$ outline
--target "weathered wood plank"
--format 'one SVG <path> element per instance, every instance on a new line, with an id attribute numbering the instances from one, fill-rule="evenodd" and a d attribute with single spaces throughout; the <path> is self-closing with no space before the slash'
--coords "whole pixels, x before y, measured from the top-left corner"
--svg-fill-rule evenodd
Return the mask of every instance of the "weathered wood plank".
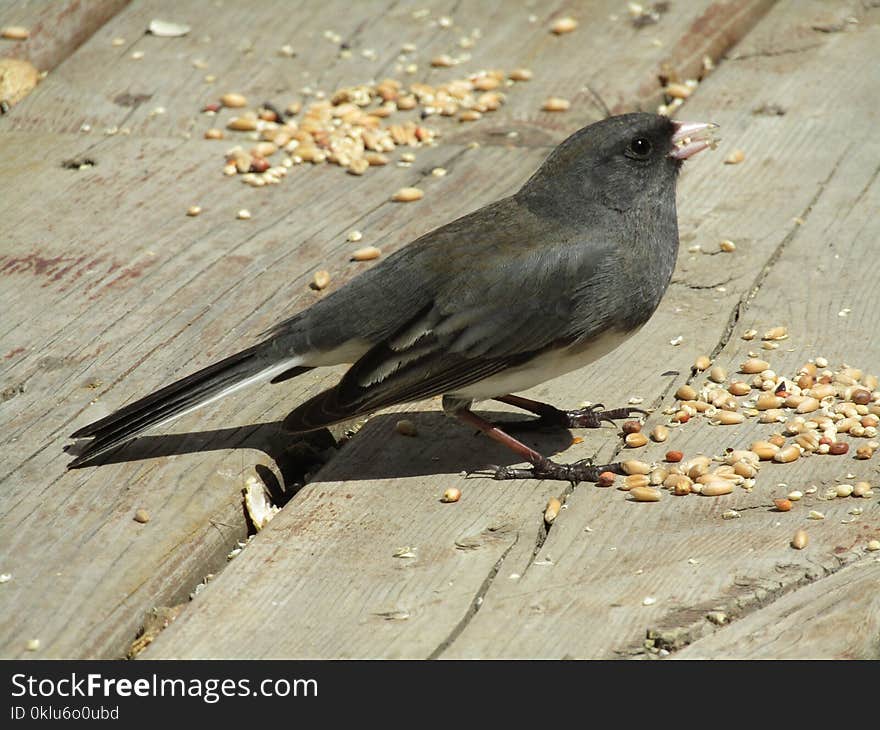
<path id="1" fill-rule="evenodd" d="M 876 590 L 880 576 L 880 560 L 866 559 L 842 569 L 834 574 L 782 597 L 769 605 L 714 633 L 698 640 L 675 655 L 675 659 L 880 659 L 880 593 Z"/>
<path id="2" fill-rule="evenodd" d="M 51 71 L 67 58 L 102 26 L 127 5 L 128 0 L 89 0 L 85 3 L 78 0 L 39 0 L 35 1 L 11 0 L 0 5 L 0 27 L 11 25 L 24 26 L 30 31 L 27 41 L 16 41 L 0 40 L 0 57 L 8 57 L 28 60 L 41 71 Z"/>
<path id="3" fill-rule="evenodd" d="M 819 284 L 848 276 L 866 291 L 877 275 L 868 253 L 877 233 L 872 216 L 877 158 L 872 141 L 853 156 L 853 117 L 842 118 L 835 110 L 846 105 L 861 123 L 874 124 L 878 73 L 864 73 L 862 60 L 878 39 L 876 10 L 838 9 L 861 21 L 840 35 L 814 31 L 816 43 L 797 49 L 797 60 L 764 44 L 766 38 L 800 37 L 826 12 L 823 6 L 788 3 L 764 21 L 776 25 L 754 45 L 742 44 L 741 58 L 710 76 L 686 107 L 686 118 L 713 118 L 722 123 L 726 140 L 713 164 L 690 166 L 682 182 L 682 223 L 685 242 L 699 242 L 711 253 L 722 238 L 734 238 L 740 247 L 734 257 L 682 253 L 677 282 L 650 329 L 631 339 L 609 362 L 535 390 L 536 396 L 563 403 L 583 396 L 586 381 L 590 398 L 614 404 L 632 393 L 657 399 L 685 377 L 696 354 L 718 349 L 722 365 L 740 361 L 743 347 L 736 336 L 728 342 L 727 322 L 742 310 L 738 330 L 788 323 L 796 352 L 772 352 L 770 361 L 785 371 L 820 353 L 877 369 L 877 344 L 864 336 L 865 314 L 838 319 L 850 290 Z M 503 544 L 467 610 L 449 599 L 461 620 L 436 645 L 437 626 L 421 615 L 400 621 L 369 646 L 371 656 L 611 656 L 641 654 L 645 629 L 656 629 L 655 649 L 675 647 L 706 629 L 705 615 L 714 608 L 734 615 L 833 571 L 860 554 L 879 526 L 868 514 L 853 522 L 848 512 L 857 500 L 827 502 L 825 521 L 805 523 L 806 512 L 818 504 L 810 497 L 787 516 L 771 511 L 777 480 L 814 481 L 821 488 L 846 472 L 876 479 L 876 465 L 817 457 L 789 467 L 768 465 L 754 491 L 716 500 L 696 497 L 641 506 L 624 501 L 623 494 L 582 487 L 568 492 L 568 505 L 545 541 L 540 526 L 541 502 L 536 498 L 514 546 Z M 263 590 L 279 596 L 287 575 L 298 573 L 299 559 L 284 560 L 284 547 L 295 552 L 303 538 L 286 530 L 297 518 L 286 510 L 273 525 L 256 541 L 279 561 L 267 567 L 246 552 L 158 642 L 152 656 L 281 655 L 333 655 L 340 644 L 364 641 L 362 623 L 370 604 L 337 612 L 321 591 L 335 589 L 335 563 L 322 558 L 326 571 L 310 585 L 305 611 L 334 625 L 333 644 L 296 626 L 269 641 L 255 636 L 257 625 L 277 624 L 296 602 L 294 596 L 247 615 L 231 607 L 233 596 Z M 719 430 L 696 424 L 682 430 L 666 448 L 681 446 L 689 453 L 714 453 L 770 431 L 751 422 L 747 428 Z M 385 532 L 373 537 L 375 559 L 347 587 L 359 594 L 383 590 L 377 574 L 394 563 L 390 555 L 379 551 Z M 826 261 L 819 255 L 829 221 L 847 215 L 852 227 L 836 233 L 848 255 Z M 565 452 L 569 460 L 594 454 L 604 439 L 600 462 L 613 456 L 606 434 L 587 434 L 586 442 Z M 416 562 L 402 606 L 416 605 L 425 592 L 421 576 L 436 566 Z M 467 497 L 492 503 L 492 483 L 471 479 L 460 483 Z M 809 526 L 813 542 L 802 554 L 787 547 L 793 532 L 803 523 Z M 737 146 L 747 150 L 746 164 L 724 167 L 721 158 Z M 305 489 L 337 490 L 341 485 L 320 476 Z M 395 460 L 395 473 L 411 473 L 402 450 Z M 723 522 L 721 514 L 734 506 L 743 517 Z M 638 373 L 614 366 L 615 362 L 640 363 Z M 667 344 L 678 333 L 686 336 L 686 348 Z M 786 111 L 782 117 L 765 113 L 774 102 Z M 818 100 L 811 88 L 828 88 L 828 95 Z M 661 375 L 668 368 L 682 374 L 677 378 Z M 792 292 L 791 281 L 809 282 Z M 367 449 L 365 432 L 356 447 Z"/>
<path id="4" fill-rule="evenodd" d="M 572 491 L 550 484 L 502 485 L 474 478 L 461 482 L 466 497 L 452 509 L 466 509 L 475 534 L 498 522 L 498 492 L 504 492 L 514 536 L 480 548 L 449 565 L 460 528 L 415 509 L 401 526 L 397 504 L 404 498 L 387 475 L 408 476 L 408 488 L 421 493 L 425 511 L 453 476 L 458 447 L 448 441 L 446 479 L 413 477 L 424 472 L 424 452 L 444 435 L 426 413 L 418 418 L 429 443 L 413 447 L 386 440 L 393 417 L 383 415 L 370 422 L 349 450 L 323 470 L 280 515 L 150 650 L 151 656 L 613 656 L 640 653 L 646 628 L 658 628 L 657 646 L 673 647 L 707 624 L 703 617 L 711 609 L 748 610 L 777 593 L 832 571 L 861 552 L 868 535 L 877 533 L 876 519 L 843 525 L 849 505 L 843 500 L 826 505 L 826 520 L 811 528 L 813 543 L 801 554 L 786 546 L 805 509 L 783 516 L 770 511 L 774 467 L 767 468 L 754 492 L 718 499 L 694 497 L 646 505 L 626 503 L 622 494 L 583 486 Z M 725 343 L 727 321 L 739 301 L 748 302 L 763 267 L 796 241 L 805 248 L 775 271 L 788 282 L 808 269 L 819 238 L 809 232 L 816 206 L 856 180 L 870 181 L 872 154 L 851 155 L 849 123 L 830 113 L 845 102 L 870 120 L 878 78 L 858 72 L 859 60 L 878 40 L 867 20 L 859 31 L 829 38 L 800 57 L 794 74 L 790 60 L 763 53 L 718 70 L 687 105 L 687 119 L 712 115 L 726 131 L 722 154 L 739 145 L 748 151 L 747 164 L 722 168 L 720 156 L 701 160 L 686 171 L 681 190 L 683 237 L 710 247 L 731 236 L 741 245 L 734 259 L 683 253 L 677 284 L 649 328 L 621 347 L 613 361 L 639 363 L 638 371 L 600 364 L 536 389 L 536 395 L 561 403 L 588 396 L 612 404 L 632 394 L 658 399 L 676 379 L 661 375 L 668 368 L 686 374 L 695 354 Z M 676 433 L 670 446 L 711 453 L 750 437 L 745 429 L 719 431 L 695 424 Z M 747 326 L 776 324 L 782 299 L 793 322 L 798 297 L 779 296 L 786 286 L 760 288 L 771 307 Z M 356 535 L 357 551 L 319 541 L 304 520 L 324 514 L 329 523 L 314 529 L 335 535 L 346 529 Z M 599 453 L 604 462 L 615 448 L 605 431 L 566 451 L 566 460 Z M 540 517 L 547 496 L 567 492 L 567 507 L 544 540 Z M 788 4 L 766 19 L 782 38 L 793 23 L 810 23 L 810 16 Z M 401 544 L 416 544 L 424 551 L 407 564 L 407 578 L 390 582 L 387 575 L 399 565 L 392 549 Z M 851 245 L 863 256 L 874 233 L 859 206 L 851 206 L 857 236 Z M 370 450 L 392 452 L 374 464 L 343 511 L 340 507 Z M 819 101 L 804 89 L 831 76 L 848 80 Z M 874 343 L 848 340 L 846 357 L 877 360 Z M 833 291 L 812 288 L 810 300 L 837 319 Z M 752 113 L 762 102 L 778 102 L 788 110 L 781 120 Z M 799 467 L 833 472 L 841 468 L 817 458 Z M 831 319 L 825 318 L 808 331 L 827 340 Z M 877 275 L 868 267 L 850 274 L 863 286 Z M 257 629 L 266 625 L 285 625 L 285 631 L 263 638 Z M 733 362 L 741 348 L 732 339 L 721 362 Z M 721 512 L 736 506 L 744 517 L 722 522 Z M 478 442 L 471 447 L 489 461 L 494 448 Z M 689 346 L 674 348 L 667 342 L 682 333 Z M 427 595 L 439 596 L 430 611 L 420 610 Z M 375 614 L 398 610 L 398 621 L 386 621 Z M 790 221 L 797 215 L 808 219 L 802 230 Z M 813 137 L 821 144 L 803 145 L 794 141 Z M 371 558 L 356 571 L 350 561 Z M 838 262 L 851 271 L 853 257 Z M 845 161 L 852 175 L 838 175 Z"/>
<path id="5" fill-rule="evenodd" d="M 666 364 L 684 373 L 697 354 L 711 351 L 698 329 L 719 336 L 717 362 L 733 373 L 750 347 L 738 337 L 746 329 L 786 324 L 792 334 L 778 351 L 764 352 L 777 372 L 792 373 L 809 358 L 824 355 L 834 364 L 846 361 L 875 373 L 880 367 L 877 343 L 863 333 L 873 330 L 874 307 L 853 293 L 872 289 L 879 273 L 871 251 L 877 238 L 878 146 L 849 125 L 875 123 L 877 112 L 871 100 L 880 90 L 880 74 L 862 74 L 860 56 L 880 39 L 876 10 L 858 16 L 858 30 L 831 36 L 814 32 L 818 40 L 790 55 L 749 39 L 736 51 L 741 60 L 722 65 L 687 105 L 687 118 L 712 114 L 725 131 L 724 153 L 736 146 L 746 150 L 746 163 L 719 171 L 696 167 L 682 187 L 682 201 L 697 200 L 697 210 L 682 214 L 705 249 L 712 252 L 721 238 L 734 238 L 739 246 L 734 256 L 686 255 L 665 310 L 652 323 L 654 330 L 630 351 L 634 359 L 661 351 L 672 336 L 682 334 L 691 346 L 670 356 Z M 715 499 L 694 497 L 644 505 L 625 502 L 623 496 L 588 487 L 575 489 L 537 557 L 553 566 L 502 566 L 500 573 L 524 572 L 520 581 L 495 580 L 474 620 L 451 647 L 448 656 L 609 656 L 639 654 L 647 631 L 654 651 L 675 649 L 713 628 L 705 616 L 716 609 L 732 617 L 759 611 L 762 604 L 803 583 L 819 579 L 863 553 L 868 540 L 880 532 L 874 501 L 820 500 L 827 485 L 864 478 L 877 484 L 877 462 L 858 462 L 849 457 L 814 457 L 789 465 L 765 465 L 754 490 Z M 701 420 L 673 432 L 669 442 L 642 450 L 649 459 L 661 459 L 667 448 L 712 455 L 779 431 L 779 426 L 708 427 Z M 779 41 L 794 24 L 795 37 L 816 18 L 794 3 L 780 5 L 758 28 Z M 786 515 L 774 512 L 772 498 L 815 485 L 819 490 Z M 704 292 L 698 311 L 683 319 L 669 314 L 684 287 Z M 726 335 L 723 304 L 733 294 L 742 298 L 731 338 Z M 799 527 L 807 528 L 811 544 L 802 553 L 790 549 L 788 543 Z M 817 635 L 815 644 L 801 646 L 803 652 L 826 657 L 837 651 Z M 719 634 L 700 656 L 725 656 L 732 649 Z M 851 633 L 841 640 L 853 651 L 871 652 L 873 637 L 864 635 L 862 645 Z M 783 117 L 769 117 L 752 111 L 771 102 L 786 110 Z M 821 102 L 808 89 L 833 85 Z M 811 508 L 825 512 L 823 521 L 806 520 Z M 723 511 L 737 509 L 739 519 L 721 520 Z M 844 106 L 854 111 L 845 121 L 835 110 Z M 862 517 L 849 515 L 852 507 L 863 507 Z M 848 318 L 837 316 L 846 306 L 854 309 Z M 660 407 L 670 405 L 671 386 Z M 803 226 L 791 222 L 795 215 L 807 221 Z M 753 265 L 766 260 L 768 271 Z"/>
<path id="6" fill-rule="evenodd" d="M 233 5 L 207 14 L 202 3 L 150 2 L 131 5 L 103 27 L 3 121 L 9 154 L 0 159 L 4 192 L 0 212 L 13 234 L 2 246 L 0 301 L 5 306 L 0 351 L 4 400 L 0 405 L 3 433 L 0 550 L 11 578 L 0 593 L 0 654 L 18 657 L 29 638 L 41 638 L 41 656 L 119 656 L 150 606 L 182 600 L 205 573 L 215 571 L 245 529 L 238 490 L 255 463 L 266 468 L 292 493 L 313 464 L 278 434 L 277 418 L 335 376 L 331 371 L 310 374 L 284 386 L 284 404 L 276 392 L 243 399 L 181 421 L 169 435 L 144 438 L 102 469 L 65 474 L 61 447 L 69 431 L 144 392 L 233 350 L 281 317 L 307 305 L 317 295 L 305 286 L 316 267 L 329 267 L 338 286 L 361 267 L 348 262 L 345 233 L 356 225 L 388 252 L 428 229 L 512 189 L 539 163 L 542 151 L 501 148 L 472 150 L 454 144 L 419 151 L 415 168 L 386 167 L 357 180 L 330 166 L 298 171 L 279 188 L 255 190 L 220 177 L 218 144 L 188 137 L 213 121 L 194 116 L 206 97 L 235 87 L 258 99 L 293 93 L 304 84 L 354 83 L 394 67 L 399 42 L 410 36 L 425 50 L 420 64 L 450 45 L 434 20 L 415 24 L 411 11 L 384 2 L 341 13 L 344 3 Z M 559 58 L 605 56 L 601 39 L 610 34 L 641 37 L 623 21 L 608 19 L 611 3 L 574 8 L 590 11 L 589 35 L 598 45 L 535 54 L 535 74 L 548 79 Z M 651 33 L 669 47 L 712 4 L 700 3 L 672 11 Z M 471 453 L 401 440 L 404 449 L 425 448 L 428 459 L 413 474 L 424 477 L 431 458 L 445 459 L 450 474 L 486 456 L 483 446 Z M 654 75 L 663 53 L 648 42 L 631 50 L 626 66 L 643 79 Z M 321 32 L 333 27 L 359 50 L 375 44 L 378 58 L 345 62 Z M 152 17 L 191 22 L 194 33 L 182 39 L 142 37 Z M 390 191 L 423 178 L 428 197 L 414 206 L 386 205 Z M 526 488 L 510 514 L 530 524 L 549 487 Z M 506 6 L 482 4 L 454 14 L 466 29 L 481 26 Z M 576 107 L 566 121 L 538 119 L 556 135 L 598 115 L 596 109 Z M 558 42 L 546 30 L 547 18 L 573 9 L 561 4 L 539 20 L 529 41 L 539 50 Z M 510 544 L 508 506 L 487 514 L 505 527 L 480 539 L 500 546 Z M 395 491 L 373 504 L 355 503 L 373 525 L 385 519 Z M 259 41 L 250 53 L 231 43 L 229 29 L 252 28 Z M 509 43 L 492 66 L 521 65 L 518 47 Z M 372 476 L 417 464 L 388 454 Z M 471 536 L 472 519 L 449 521 L 447 534 Z M 533 114 L 544 89 L 522 95 L 522 114 Z M 456 603 L 465 612 L 480 581 L 464 587 Z M 130 519 L 139 506 L 150 510 L 153 520 L 141 526 Z M 369 453 L 386 440 L 387 423 L 363 448 Z M 299 52 L 297 59 L 280 58 L 275 51 L 289 41 Z M 497 557 L 483 555 L 471 578 L 482 575 Z M 195 202 L 206 208 L 199 218 L 184 218 L 183 210 Z M 377 543 L 351 545 L 365 563 Z M 251 222 L 234 221 L 234 212 L 245 206 L 255 214 Z M 451 170 L 446 179 L 425 177 L 435 164 Z M 453 3 L 435 3 L 432 18 L 454 11 Z M 95 161 L 83 170 L 62 168 L 62 161 Z M 351 531 L 352 502 L 346 501 L 342 527 Z M 104 136 L 104 127 L 126 128 L 130 135 Z M 387 544 L 415 535 L 385 532 Z M 457 571 L 464 558 L 455 551 L 448 565 Z M 431 468 L 428 486 L 432 502 L 437 485 Z M 412 493 L 411 482 L 397 479 L 397 489 Z M 193 68 L 195 58 L 207 58 L 208 70 Z M 508 491 L 487 483 L 499 501 Z M 572 64 L 568 83 L 574 86 L 579 64 Z M 214 87 L 204 84 L 206 72 L 218 76 Z M 446 428 L 431 414 L 431 429 Z M 603 88 L 615 90 L 612 71 Z M 502 27 L 491 37 L 501 47 Z M 757 15 L 763 3 L 747 3 Z M 544 446 L 563 446 L 552 436 Z M 116 36 L 131 43 L 113 47 Z M 412 653 L 403 641 L 399 654 Z"/>

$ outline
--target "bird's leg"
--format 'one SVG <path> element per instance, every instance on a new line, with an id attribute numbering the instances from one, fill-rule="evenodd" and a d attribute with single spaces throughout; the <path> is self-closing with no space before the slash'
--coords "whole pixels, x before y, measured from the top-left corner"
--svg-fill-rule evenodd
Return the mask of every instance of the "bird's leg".
<path id="1" fill-rule="evenodd" d="M 516 468 L 503 466 L 491 467 L 493 478 L 500 480 L 515 479 L 551 479 L 568 481 L 574 484 L 583 481 L 596 481 L 602 472 L 611 471 L 618 474 L 623 473 L 620 463 L 597 466 L 592 464 L 590 460 L 584 460 L 570 464 L 557 464 L 506 433 L 496 426 L 465 408 L 455 411 L 455 416 L 465 423 L 475 427 L 494 440 L 506 446 L 519 456 L 532 464 L 532 468 Z"/>
<path id="2" fill-rule="evenodd" d="M 505 395 L 493 399 L 536 414 L 539 418 L 523 421 L 516 421 L 502 424 L 504 428 L 512 430 L 528 428 L 532 429 L 546 427 L 581 428 L 599 428 L 604 420 L 613 424 L 616 419 L 628 418 L 633 414 L 640 414 L 647 415 L 646 411 L 638 408 L 628 407 L 606 410 L 602 404 L 575 410 L 562 410 L 548 404 L 514 395 Z"/>

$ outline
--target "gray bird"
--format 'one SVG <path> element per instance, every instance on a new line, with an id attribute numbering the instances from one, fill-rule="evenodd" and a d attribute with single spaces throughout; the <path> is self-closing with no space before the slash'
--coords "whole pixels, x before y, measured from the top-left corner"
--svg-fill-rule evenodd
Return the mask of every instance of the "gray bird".
<path id="1" fill-rule="evenodd" d="M 80 467 L 136 436 L 260 381 L 278 383 L 316 367 L 353 363 L 337 385 L 301 404 L 286 417 L 282 426 L 292 434 L 309 431 L 405 402 L 443 395 L 443 409 L 507 446 L 531 464 L 531 468 L 494 467 L 495 478 L 546 478 L 572 481 L 595 480 L 599 472 L 620 465 L 556 464 L 471 411 L 473 402 L 491 398 L 537 414 L 530 424 L 588 428 L 641 411 L 631 408 L 604 410 L 599 406 L 567 412 L 513 394 L 597 360 L 635 332 L 652 316 L 670 281 L 679 248 L 674 185 L 683 160 L 710 146 L 712 124 L 676 122 L 654 114 L 636 113 L 607 118 L 582 129 L 560 144 L 518 192 L 425 234 L 309 308 L 276 325 L 262 342 L 152 393 L 73 433 L 72 438 L 94 438 L 68 466 Z"/>

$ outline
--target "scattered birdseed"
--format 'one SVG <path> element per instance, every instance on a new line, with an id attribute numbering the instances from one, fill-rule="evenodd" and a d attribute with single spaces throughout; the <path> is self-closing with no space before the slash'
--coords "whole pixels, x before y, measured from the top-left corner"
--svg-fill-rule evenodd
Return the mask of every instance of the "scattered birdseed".
<path id="1" fill-rule="evenodd" d="M 38 651 L 40 648 L 40 639 L 30 639 L 26 644 L 26 651 Z"/>
<path id="2" fill-rule="evenodd" d="M 447 173 L 447 169 L 440 167 L 436 167 L 431 170 L 432 176 L 437 177 L 444 177 Z"/>
<path id="3" fill-rule="evenodd" d="M 150 521 L 151 517 L 150 513 L 145 509 L 140 509 L 136 510 L 133 518 L 136 522 L 144 524 Z"/>
<path id="4" fill-rule="evenodd" d="M 120 37 L 116 37 L 112 39 L 111 44 L 112 46 L 117 47 L 124 45 L 126 41 L 124 38 Z"/>
<path id="5" fill-rule="evenodd" d="M 559 97 L 549 97 L 542 103 L 542 110 L 550 112 L 560 112 L 569 110 L 571 104 L 569 100 Z"/>
<path id="6" fill-rule="evenodd" d="M 544 512 L 544 520 L 547 525 L 551 524 L 556 518 L 561 508 L 561 503 L 559 499 L 555 497 L 551 497 L 548 502 Z"/>
<path id="7" fill-rule="evenodd" d="M 393 558 L 409 559 L 417 557 L 416 549 L 408 546 L 397 548 L 392 555 Z"/>
<path id="8" fill-rule="evenodd" d="M 4 574 L 0 574 L 0 584 L 2 584 L 8 582 L 12 579 L 12 575 L 9 573 L 2 573 Z"/>
<path id="9" fill-rule="evenodd" d="M 805 530 L 798 530 L 793 537 L 790 544 L 795 549 L 800 550 L 806 547 L 808 543 L 808 536 Z"/>
<path id="10" fill-rule="evenodd" d="M 21 26 L 4 26 L 0 31 L 0 37 L 9 40 L 28 40 L 30 32 L 28 28 Z"/>
<path id="11" fill-rule="evenodd" d="M 238 212 L 236 217 L 241 220 L 247 220 L 251 218 L 251 214 L 249 210 L 245 209 L 238 210 Z"/>
<path id="12" fill-rule="evenodd" d="M 628 493 L 632 501 L 641 502 L 657 502 L 661 500 L 662 496 L 662 492 L 658 489 L 648 486 L 635 486 L 628 490 Z"/>
<path id="13" fill-rule="evenodd" d="M 367 261 L 376 259 L 381 256 L 381 251 L 379 248 L 372 246 L 357 249 L 352 255 L 352 260 L 359 261 Z"/>
<path id="14" fill-rule="evenodd" d="M 187 208 L 186 214 L 187 216 L 194 217 L 198 216 L 202 211 L 202 207 L 194 205 Z"/>
<path id="15" fill-rule="evenodd" d="M 514 81 L 530 81 L 533 77 L 533 73 L 530 69 L 524 68 L 515 69 L 508 74 L 508 78 Z"/>
<path id="16" fill-rule="evenodd" d="M 880 551 L 880 540 L 872 539 L 867 543 L 866 550 L 873 552 Z"/>
<path id="17" fill-rule="evenodd" d="M 821 512 L 815 510 L 811 510 L 808 515 L 808 519 L 817 520 L 821 520 L 825 519 L 825 515 Z"/>
<path id="18" fill-rule="evenodd" d="M 722 519 L 728 520 L 731 519 L 736 519 L 741 517 L 741 514 L 737 511 L 733 509 L 729 509 L 722 513 Z"/>
<path id="19" fill-rule="evenodd" d="M 560 35 L 569 33 L 577 29 L 578 23 L 574 18 L 568 17 L 564 17 L 552 23 L 551 30 L 552 34 Z"/>
<path id="20" fill-rule="evenodd" d="M 191 29 L 189 25 L 170 22 L 157 19 L 153 19 L 149 24 L 148 31 L 153 35 L 160 37 L 178 37 L 183 36 L 189 33 Z"/>
<path id="21" fill-rule="evenodd" d="M 362 232 L 358 230 L 353 230 L 348 233 L 347 238 L 348 242 L 358 242 L 362 240 L 363 236 Z"/>
<path id="22" fill-rule="evenodd" d="M 144 58 L 145 53 L 142 51 L 135 51 L 131 53 L 130 58 L 133 60 L 140 60 Z"/>
<path id="23" fill-rule="evenodd" d="M 419 200 L 424 197 L 424 191 L 418 188 L 412 187 L 405 187 L 400 189 L 392 195 L 392 200 L 396 202 L 411 202 Z"/>
<path id="24" fill-rule="evenodd" d="M 719 245 L 720 250 L 723 252 L 731 253 L 736 250 L 736 246 L 734 242 L 729 240 L 723 240 Z"/>
<path id="25" fill-rule="evenodd" d="M 669 341 L 669 344 L 673 346 L 679 346 L 683 341 L 683 336 L 679 335 Z"/>
<path id="26" fill-rule="evenodd" d="M 314 273 L 313 279 L 310 285 L 313 289 L 320 291 L 328 286 L 331 280 L 330 273 L 326 270 L 319 270 Z"/>
<path id="27" fill-rule="evenodd" d="M 728 619 L 727 614 L 721 611 L 711 611 L 706 616 L 707 620 L 716 625 L 723 625 L 727 623 Z"/>
<path id="28" fill-rule="evenodd" d="M 642 601 L 642 605 L 645 606 L 649 606 L 655 604 L 657 599 L 656 598 L 651 596 L 646 596 Z"/>
<path id="29" fill-rule="evenodd" d="M 745 159 L 745 155 L 744 151 L 740 149 L 736 149 L 727 156 L 724 160 L 724 164 L 733 165 L 741 163 Z"/>

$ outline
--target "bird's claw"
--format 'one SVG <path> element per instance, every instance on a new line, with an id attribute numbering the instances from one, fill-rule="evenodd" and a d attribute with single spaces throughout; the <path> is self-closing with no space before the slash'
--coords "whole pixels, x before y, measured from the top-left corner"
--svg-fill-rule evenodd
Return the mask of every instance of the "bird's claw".
<path id="1" fill-rule="evenodd" d="M 610 471 L 620 475 L 623 471 L 621 465 L 617 463 L 596 466 L 591 459 L 585 459 L 569 464 L 559 464 L 547 459 L 529 468 L 502 466 L 487 466 L 488 475 L 497 480 L 529 479 L 569 481 L 573 486 L 580 482 L 596 482 L 601 472 Z"/>

